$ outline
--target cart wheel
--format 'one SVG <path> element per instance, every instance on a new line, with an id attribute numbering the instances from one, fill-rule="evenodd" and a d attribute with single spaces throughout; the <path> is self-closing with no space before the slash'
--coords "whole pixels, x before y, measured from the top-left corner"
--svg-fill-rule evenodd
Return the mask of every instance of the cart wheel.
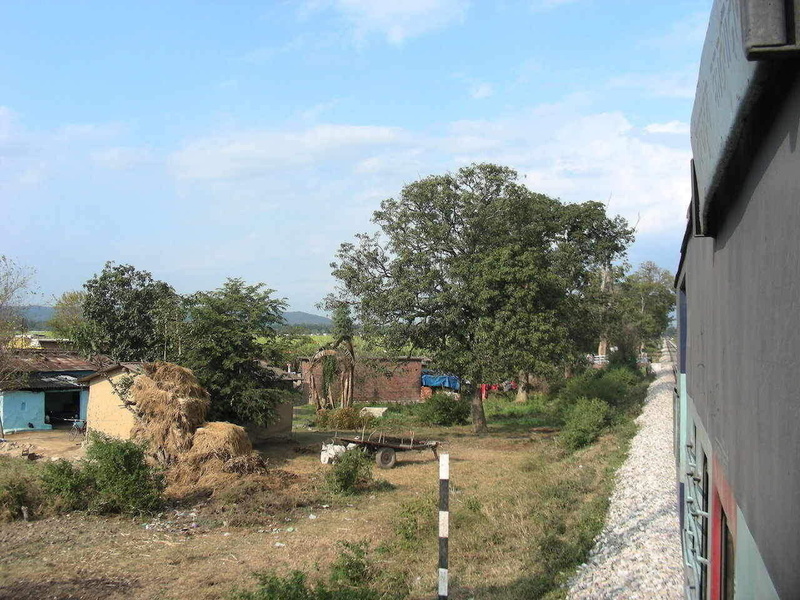
<path id="1" fill-rule="evenodd" d="M 375 458 L 376 464 L 383 469 L 389 469 L 395 466 L 396 462 L 396 453 L 394 449 L 390 448 L 382 448 L 377 451 Z"/>

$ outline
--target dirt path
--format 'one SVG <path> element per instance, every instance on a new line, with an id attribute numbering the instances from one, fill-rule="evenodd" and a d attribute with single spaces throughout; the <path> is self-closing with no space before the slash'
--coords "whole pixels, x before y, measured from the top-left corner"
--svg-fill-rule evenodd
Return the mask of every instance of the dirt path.
<path id="1" fill-rule="evenodd" d="M 70 460 L 74 460 L 82 457 L 84 453 L 81 440 L 73 437 L 69 429 L 59 429 L 47 431 L 26 431 L 7 434 L 3 441 L 0 441 L 0 454 L 11 456 L 21 456 L 23 452 L 31 452 L 46 459 L 53 458 L 64 458 Z"/>

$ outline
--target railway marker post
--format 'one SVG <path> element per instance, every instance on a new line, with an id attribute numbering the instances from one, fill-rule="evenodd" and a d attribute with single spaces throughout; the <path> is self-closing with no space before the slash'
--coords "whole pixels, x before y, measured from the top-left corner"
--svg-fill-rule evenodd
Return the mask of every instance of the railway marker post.
<path id="1" fill-rule="evenodd" d="M 439 550 L 438 577 L 438 600 L 447 600 L 448 596 L 448 551 L 449 529 L 449 454 L 441 454 L 439 458 Z"/>

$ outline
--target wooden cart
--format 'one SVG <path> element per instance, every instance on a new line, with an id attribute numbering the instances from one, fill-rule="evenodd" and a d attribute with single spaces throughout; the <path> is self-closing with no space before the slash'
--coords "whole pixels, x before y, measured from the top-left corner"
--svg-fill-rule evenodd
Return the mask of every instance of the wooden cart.
<path id="1" fill-rule="evenodd" d="M 389 469 L 395 466 L 398 452 L 432 450 L 435 459 L 439 459 L 437 449 L 441 442 L 435 441 L 415 439 L 413 433 L 409 438 L 387 436 L 381 433 L 374 432 L 367 437 L 345 437 L 335 436 L 332 443 L 344 445 L 353 444 L 374 455 L 376 464 L 383 469 Z"/>

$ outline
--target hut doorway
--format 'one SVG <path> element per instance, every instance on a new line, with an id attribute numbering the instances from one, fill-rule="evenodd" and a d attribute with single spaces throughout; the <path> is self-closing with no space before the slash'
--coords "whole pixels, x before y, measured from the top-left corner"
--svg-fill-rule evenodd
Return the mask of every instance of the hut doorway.
<path id="1" fill-rule="evenodd" d="M 52 392 L 45 392 L 44 396 L 45 412 L 45 422 L 49 423 L 55 428 L 67 428 L 72 427 L 73 422 L 67 419 L 80 419 L 80 391 L 54 391 Z"/>

